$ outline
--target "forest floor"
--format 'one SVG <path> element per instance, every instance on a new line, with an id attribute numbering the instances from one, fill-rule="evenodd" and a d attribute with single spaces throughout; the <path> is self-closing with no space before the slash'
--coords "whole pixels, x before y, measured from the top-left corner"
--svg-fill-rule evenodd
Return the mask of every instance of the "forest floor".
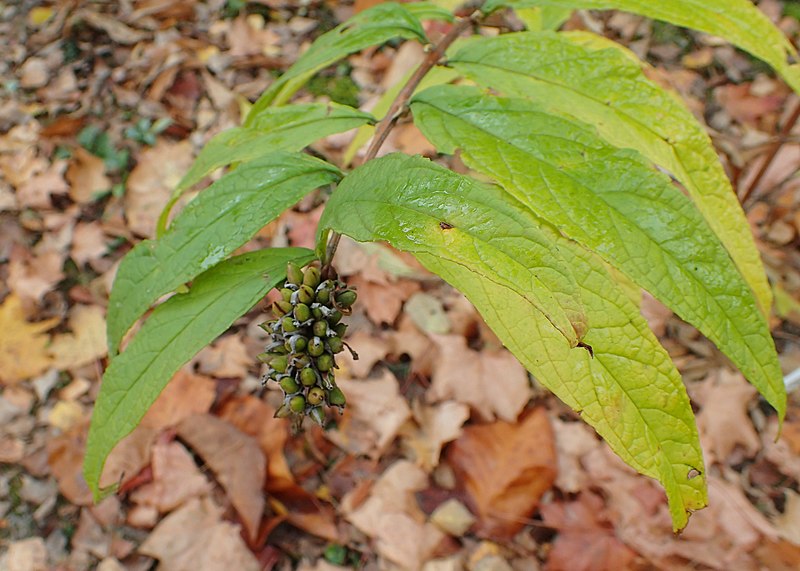
<path id="1" fill-rule="evenodd" d="M 776 415 L 709 342 L 647 296 L 641 309 L 681 371 L 695 408 L 707 466 L 711 507 L 694 514 L 682 536 L 673 535 L 662 488 L 623 465 L 575 414 L 535 383 L 503 347 L 464 297 L 397 252 L 345 240 L 337 257 L 340 273 L 360 291 L 349 340 L 362 359 L 345 361 L 339 376 L 350 406 L 326 431 L 314 427 L 295 437 L 273 414 L 281 395 L 262 388 L 256 355 L 264 348 L 262 303 L 181 370 L 134 433 L 111 455 L 108 470 L 122 480 L 121 492 L 94 506 L 80 471 L 87 428 L 106 362 L 105 312 L 119 259 L 137 242 L 153 235 L 156 218 L 177 181 L 209 137 L 240 122 L 243 111 L 314 38 L 372 2 L 345 4 L 292 0 L 153 0 L 46 2 L 0 2 L 0 334 L 0 570 L 145 570 L 286 569 L 325 571 L 340 569 L 619 571 L 625 569 L 797 570 L 800 564 L 800 391 L 790 394 L 787 421 L 776 443 Z M 764 65 L 716 39 L 624 14 L 577 13 L 566 27 L 593 30 L 619 41 L 655 66 L 654 75 L 677 90 L 708 128 L 741 198 L 778 300 L 771 323 L 785 373 L 800 368 L 800 128 L 785 127 L 800 102 Z M 314 79 L 300 99 L 330 99 L 366 108 L 419 61 L 423 47 L 412 43 L 359 54 Z M 261 231 L 253 244 L 312 246 L 321 203 L 314 195 Z M 794 2 L 762 0 L 760 6 L 795 42 L 800 38 L 800 12 Z M 384 149 L 434 155 L 430 144 L 410 124 L 399 125 Z M 353 132 L 328 138 L 316 150 L 340 161 Z M 765 175 L 753 184 L 765 158 L 780 146 Z"/>

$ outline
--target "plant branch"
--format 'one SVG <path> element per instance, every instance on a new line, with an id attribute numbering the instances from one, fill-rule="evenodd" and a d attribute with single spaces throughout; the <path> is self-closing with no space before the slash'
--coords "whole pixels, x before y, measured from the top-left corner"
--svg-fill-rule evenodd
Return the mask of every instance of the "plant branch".
<path id="1" fill-rule="evenodd" d="M 459 36 L 477 22 L 483 15 L 480 10 L 476 10 L 470 16 L 462 18 L 456 22 L 448 33 L 437 43 L 429 48 L 425 58 L 396 96 L 385 115 L 376 126 L 374 135 L 364 158 L 364 162 L 374 159 L 404 111 L 410 99 L 422 80 L 443 57 L 446 51 Z M 330 237 L 323 262 L 323 268 L 330 266 L 341 238 L 340 234 L 333 230 Z"/>
<path id="2" fill-rule="evenodd" d="M 741 204 L 745 204 L 752 195 L 759 184 L 771 166 L 780 150 L 791 134 L 794 127 L 800 119 L 800 100 L 798 100 L 792 113 L 786 121 L 777 139 L 769 151 L 759 170 L 740 199 Z"/>

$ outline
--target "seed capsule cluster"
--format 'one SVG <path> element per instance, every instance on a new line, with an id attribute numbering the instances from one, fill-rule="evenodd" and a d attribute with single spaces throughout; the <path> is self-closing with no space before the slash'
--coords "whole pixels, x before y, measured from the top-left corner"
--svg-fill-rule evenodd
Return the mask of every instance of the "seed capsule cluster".
<path id="1" fill-rule="evenodd" d="M 287 278 L 280 290 L 282 299 L 272 305 L 274 319 L 261 324 L 262 328 L 270 334 L 271 340 L 264 352 L 257 357 L 269 367 L 263 382 L 276 381 L 284 392 L 284 403 L 276 413 L 277 417 L 292 417 L 297 422 L 307 415 L 320 425 L 324 423 L 323 405 L 334 406 L 343 409 L 345 405 L 345 396 L 335 383 L 334 372 L 336 367 L 335 356 L 345 348 L 343 338 L 348 326 L 340 321 L 344 315 L 349 314 L 358 294 L 337 279 L 322 280 L 318 268 L 311 266 L 304 270 L 290 262 L 287 267 Z"/>

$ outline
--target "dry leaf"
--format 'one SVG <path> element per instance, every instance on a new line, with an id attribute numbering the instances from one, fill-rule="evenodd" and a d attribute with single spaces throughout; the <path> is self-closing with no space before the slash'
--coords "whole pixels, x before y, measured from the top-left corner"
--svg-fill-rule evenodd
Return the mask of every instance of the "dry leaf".
<path id="1" fill-rule="evenodd" d="M 128 177 L 124 203 L 126 216 L 130 230 L 142 236 L 154 237 L 156 222 L 173 189 L 190 166 L 192 161 L 192 145 L 188 140 L 177 143 L 171 143 L 160 139 L 156 145 L 143 151 L 139 157 L 137 164 Z"/>
<path id="2" fill-rule="evenodd" d="M 63 268 L 64 256 L 59 252 L 52 250 L 45 251 L 35 255 L 18 247 L 14 247 L 10 258 L 8 284 L 11 291 L 24 300 L 37 303 L 64 278 Z"/>
<path id="3" fill-rule="evenodd" d="M 203 495 L 210 492 L 212 488 L 211 483 L 200 471 L 188 451 L 180 444 L 176 442 L 156 443 L 152 450 L 152 463 L 153 481 L 142 486 L 134 491 L 131 496 L 132 501 L 139 504 L 155 506 L 160 512 L 168 512 L 182 505 L 192 497 Z"/>
<path id="4" fill-rule="evenodd" d="M 47 169 L 24 180 L 17 188 L 16 197 L 20 206 L 38 209 L 51 208 L 51 196 L 55 194 L 66 194 L 70 188 L 64 178 L 64 172 L 68 166 L 64 160 L 52 162 Z"/>
<path id="5" fill-rule="evenodd" d="M 198 372 L 220 378 L 244 378 L 248 373 L 249 367 L 253 365 L 254 359 L 239 335 L 233 334 L 220 338 L 212 345 L 203 349 L 193 360 L 198 364 Z"/>
<path id="6" fill-rule="evenodd" d="M 703 405 L 697 416 L 697 423 L 708 464 L 714 461 L 725 462 L 729 457 L 737 445 L 741 445 L 750 457 L 760 449 L 760 440 L 748 415 L 749 404 L 756 395 L 756 390 L 740 374 L 721 369 L 709 377 L 696 391 L 697 400 Z"/>
<path id="7" fill-rule="evenodd" d="M 541 511 L 546 525 L 559 531 L 548 557 L 547 566 L 548 571 L 619 571 L 631 568 L 637 554 L 616 537 L 604 514 L 604 504 L 601 498 L 591 492 L 583 492 L 575 502 L 561 502 L 542 505 Z"/>
<path id="8" fill-rule="evenodd" d="M 409 462 L 400 460 L 390 466 L 373 487 L 369 498 L 357 509 L 346 514 L 347 519 L 361 531 L 375 540 L 375 546 L 378 553 L 405 569 L 412 570 L 420 569 L 423 563 L 432 557 L 435 549 L 444 538 L 444 534 L 432 524 L 426 521 L 414 498 L 414 493 L 425 489 L 428 484 L 427 476 L 423 471 Z M 349 503 L 347 497 L 342 501 L 345 506 Z"/>
<path id="9" fill-rule="evenodd" d="M 96 260 L 100 258 L 106 254 L 108 250 L 107 238 L 100 222 L 96 222 L 84 223 L 80 222 L 74 227 L 70 256 L 80 268 L 88 262 Z"/>
<path id="10" fill-rule="evenodd" d="M 106 327 L 103 309 L 99 306 L 75 305 L 71 310 L 68 325 L 73 333 L 66 333 L 55 336 L 50 351 L 53 356 L 54 365 L 61 370 L 74 368 L 89 364 L 105 356 L 107 352 L 106 339 Z"/>
<path id="11" fill-rule="evenodd" d="M 231 502 L 241 517 L 251 538 L 256 537 L 264 507 L 264 500 L 262 489 L 266 474 L 266 460 L 255 439 L 243 433 L 227 422 L 211 415 L 204 414 L 192 416 L 182 421 L 177 430 L 178 435 L 208 464 L 227 493 Z"/>
<path id="12" fill-rule="evenodd" d="M 377 325 L 388 324 L 393 324 L 399 315 L 405 300 L 420 289 L 419 283 L 406 280 L 401 280 L 394 282 L 378 283 L 366 280 L 359 276 L 354 276 L 349 282 L 358 292 L 359 305 L 363 307 L 371 321 Z"/>
<path id="13" fill-rule="evenodd" d="M 112 184 L 110 179 L 105 173 L 105 164 L 103 159 L 80 147 L 75 150 L 73 158 L 66 173 L 66 178 L 70 185 L 69 194 L 73 201 L 79 204 L 84 204 L 90 202 L 96 198 L 97 194 L 109 190 Z"/>
<path id="14" fill-rule="evenodd" d="M 416 402 L 413 407 L 413 413 L 416 425 L 406 424 L 402 432 L 404 439 L 404 444 L 410 451 L 413 459 L 426 473 L 430 473 L 439 463 L 441 450 L 445 444 L 458 438 L 462 432 L 462 426 L 469 418 L 469 407 L 460 403 L 449 401 L 437 405 L 431 406 Z"/>
<path id="15" fill-rule="evenodd" d="M 358 379 L 362 379 L 368 376 L 375 364 L 384 359 L 388 351 L 387 343 L 380 336 L 361 331 L 347 337 L 346 342 L 358 353 L 358 360 L 354 359 L 348 350 L 337 356 L 337 362 L 341 370 L 341 375 Z"/>
<path id="16" fill-rule="evenodd" d="M 36 323 L 27 323 L 20 299 L 16 295 L 12 294 L 5 299 L 0 307 L 0 380 L 5 384 L 14 384 L 42 373 L 51 366 L 51 359 L 46 349 L 49 339 L 44 332 L 50 329 L 58 323 L 58 319 L 54 318 Z"/>
<path id="17" fill-rule="evenodd" d="M 215 571 L 219 570 L 242 571 L 259 571 L 261 567 L 242 539 L 236 525 L 221 520 L 222 510 L 207 497 L 200 499 L 192 499 L 181 508 L 163 519 L 139 548 L 140 553 L 159 559 L 161 569 L 173 571 Z"/>
<path id="18" fill-rule="evenodd" d="M 88 425 L 77 426 L 47 442 L 47 460 L 51 473 L 56 479 L 60 492 L 70 503 L 80 506 L 90 505 L 92 501 L 92 495 L 83 477 L 82 471 Z"/>
<path id="19" fill-rule="evenodd" d="M 556 477 L 556 458 L 552 431 L 544 409 L 537 409 L 515 424 L 500 422 L 466 427 L 461 437 L 449 446 L 447 458 L 468 493 L 479 519 L 478 530 L 487 535 L 499 538 L 509 538 L 522 528 L 524 522 L 535 510 L 543 493 L 551 487 Z"/>
<path id="20" fill-rule="evenodd" d="M 82 406 L 74 401 L 66 401 L 62 400 L 57 402 L 50 411 L 47 418 L 49 424 L 54 427 L 62 431 L 66 431 L 83 421 L 86 414 Z"/>
<path id="21" fill-rule="evenodd" d="M 800 546 L 800 495 L 789 488 L 786 492 L 786 501 L 783 513 L 776 519 L 776 526 L 782 538 L 796 545 Z"/>
<path id="22" fill-rule="evenodd" d="M 427 394 L 430 401 L 453 400 L 468 404 L 486 420 L 493 420 L 496 416 L 511 423 L 515 420 L 530 398 L 531 392 L 527 372 L 507 350 L 483 350 L 479 352 L 468 349 L 466 338 L 459 336 L 435 336 L 431 336 L 440 350 L 440 356 L 435 366 L 431 386 Z"/>
<path id="23" fill-rule="evenodd" d="M 193 374 L 188 367 L 184 367 L 176 373 L 147 412 L 140 424 L 143 426 L 158 430 L 177 425 L 185 419 L 195 414 L 202 414 L 209 411 L 216 397 L 216 383 L 210 378 L 205 376 Z"/>
<path id="24" fill-rule="evenodd" d="M 7 571 L 45 571 L 49 568 L 48 563 L 48 554 L 44 539 L 37 537 L 30 538 L 17 541 L 13 541 L 8 544 L 5 563 Z"/>
<path id="25" fill-rule="evenodd" d="M 154 429 L 139 425 L 118 443 L 113 449 L 105 463 L 100 481 L 101 487 L 106 487 L 118 484 L 122 485 L 132 480 L 146 467 L 150 464 L 152 447 L 158 434 Z"/>
<path id="26" fill-rule="evenodd" d="M 46 60 L 35 57 L 31 57 L 20 67 L 19 74 L 20 86 L 25 89 L 33 89 L 41 87 L 47 84 L 50 76 L 50 72 Z"/>
<path id="27" fill-rule="evenodd" d="M 337 430 L 328 432 L 327 437 L 340 447 L 354 454 L 365 454 L 375 458 L 379 457 L 394 439 L 403 423 L 410 417 L 410 410 L 404 398 L 400 395 L 397 380 L 391 373 L 384 371 L 379 378 L 357 381 L 344 378 L 337 379 L 337 383 L 346 396 L 347 404 L 344 415 L 338 425 Z"/>
<path id="28" fill-rule="evenodd" d="M 602 445 L 591 428 L 583 422 L 567 422 L 563 421 L 553 414 L 550 419 L 555 437 L 558 463 L 558 474 L 555 485 L 564 492 L 577 493 L 591 484 L 591 477 L 583 467 L 581 460 L 587 454 Z"/>
<path id="29" fill-rule="evenodd" d="M 89 26 L 103 31 L 107 33 L 113 42 L 120 44 L 127 45 L 134 44 L 148 37 L 148 33 L 133 29 L 121 22 L 119 18 L 87 10 L 79 10 L 74 17 L 76 20 L 86 22 Z"/>

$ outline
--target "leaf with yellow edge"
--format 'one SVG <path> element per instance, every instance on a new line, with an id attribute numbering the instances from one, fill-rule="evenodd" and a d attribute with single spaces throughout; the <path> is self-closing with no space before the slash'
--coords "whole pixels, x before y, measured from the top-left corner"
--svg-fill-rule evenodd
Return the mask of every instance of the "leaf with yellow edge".
<path id="1" fill-rule="evenodd" d="M 734 261 L 756 296 L 763 314 L 768 314 L 772 303 L 772 295 L 759 254 L 742 209 L 705 129 L 673 92 L 666 91 L 648 79 L 635 55 L 609 40 L 586 33 L 517 33 L 482 39 L 464 46 L 448 60 L 452 66 L 480 84 L 512 96 L 529 98 L 549 111 L 577 118 L 595 127 L 602 138 L 620 148 L 632 148 L 669 172 L 682 183 Z M 530 53 L 540 54 L 544 57 L 531 58 Z"/>

